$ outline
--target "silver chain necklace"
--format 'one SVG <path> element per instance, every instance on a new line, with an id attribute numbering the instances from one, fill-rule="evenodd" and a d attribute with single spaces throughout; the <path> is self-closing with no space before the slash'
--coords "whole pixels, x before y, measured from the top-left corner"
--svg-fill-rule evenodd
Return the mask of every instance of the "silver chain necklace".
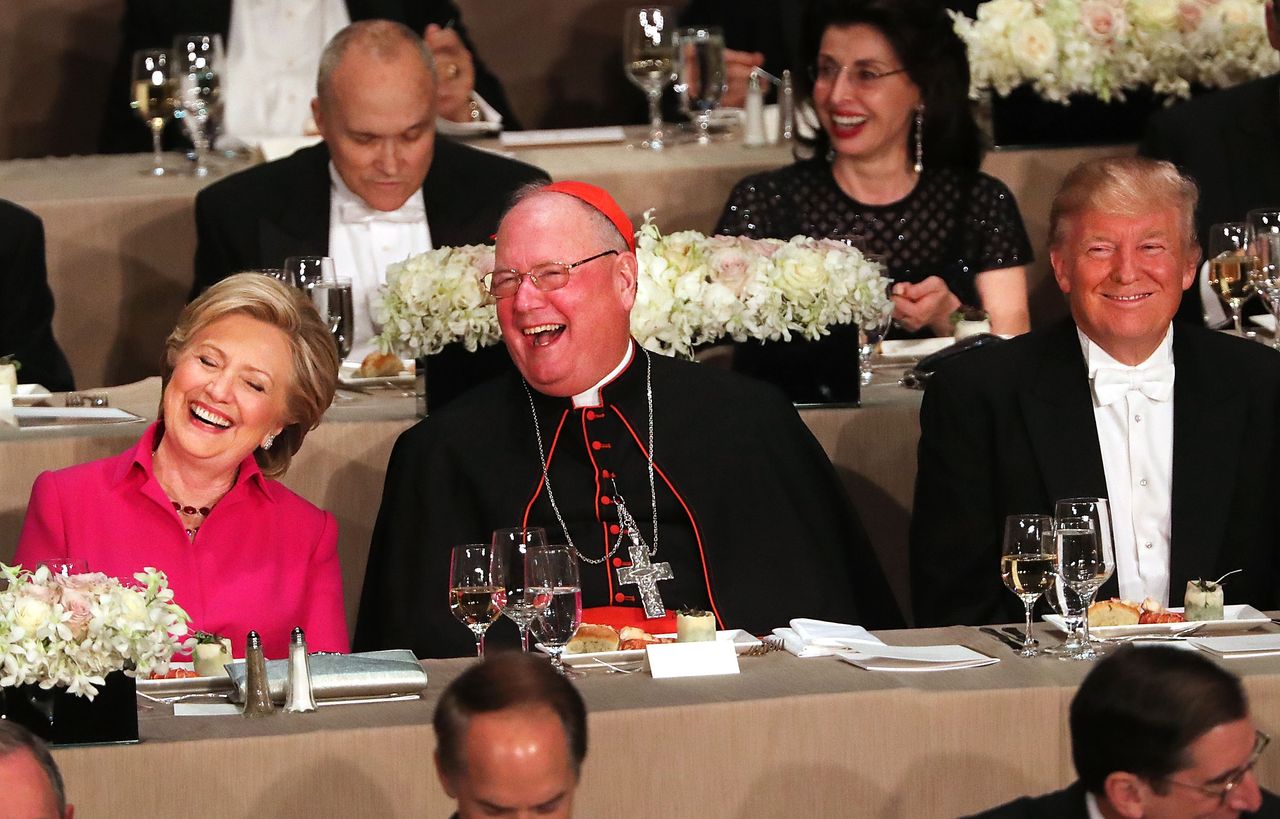
<path id="1" fill-rule="evenodd" d="M 585 563 L 598 565 L 616 555 L 626 531 L 620 524 L 618 536 L 609 552 L 599 559 L 588 558 L 576 548 L 553 493 L 547 469 L 547 460 L 533 396 L 526 380 L 521 380 L 530 406 L 544 484 L 549 501 L 571 549 Z M 653 517 L 653 539 L 648 553 L 651 557 L 656 554 L 658 547 L 658 518 L 656 506 L 656 494 L 654 456 L 654 419 L 651 358 L 648 349 L 640 348 L 646 359 L 646 393 L 648 416 L 648 442 L 647 453 L 648 477 Z M 615 494 L 619 494 L 614 482 Z"/>

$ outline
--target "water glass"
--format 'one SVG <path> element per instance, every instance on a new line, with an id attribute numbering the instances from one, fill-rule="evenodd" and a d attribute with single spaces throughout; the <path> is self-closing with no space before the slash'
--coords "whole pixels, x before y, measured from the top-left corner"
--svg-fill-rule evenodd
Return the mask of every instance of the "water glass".
<path id="1" fill-rule="evenodd" d="M 1079 595 L 1081 604 L 1086 613 L 1082 624 L 1084 646 L 1079 652 L 1068 656 L 1071 660 L 1094 660 L 1102 654 L 1090 641 L 1087 612 L 1099 587 L 1108 579 L 1114 570 L 1114 558 L 1110 556 L 1109 549 L 1104 550 L 1103 541 L 1091 516 L 1069 516 L 1056 517 L 1054 532 L 1058 552 L 1057 559 L 1058 575 L 1064 584 Z"/>
<path id="2" fill-rule="evenodd" d="M 649 137 L 639 145 L 651 150 L 662 150 L 665 145 L 660 105 L 663 88 L 674 80 L 675 48 L 673 42 L 673 33 L 676 17 L 671 7 L 663 6 L 644 6 L 627 9 L 624 18 L 624 41 L 623 52 L 624 68 L 630 81 L 645 92 L 648 104 L 650 126 Z"/>
<path id="3" fill-rule="evenodd" d="M 52 575 L 66 577 L 79 574 L 84 574 L 89 571 L 87 560 L 73 557 L 64 558 L 41 561 L 36 567 L 47 566 Z"/>
<path id="4" fill-rule="evenodd" d="M 213 132 L 221 116 L 222 106 L 220 94 L 223 49 L 221 35 L 206 33 L 178 35 L 174 41 L 170 72 L 173 88 L 175 115 L 180 118 L 195 148 L 197 160 L 191 174 L 200 177 L 208 176 L 211 171 L 206 163 Z"/>
<path id="5" fill-rule="evenodd" d="M 338 278 L 331 282 L 322 282 L 311 285 L 306 291 L 321 318 L 327 325 L 334 338 L 339 354 L 339 360 L 345 360 L 351 353 L 353 333 L 353 308 L 352 283 L 349 278 Z"/>
<path id="6" fill-rule="evenodd" d="M 306 289 L 318 284 L 336 284 L 335 268 L 332 258 L 325 256 L 293 256 L 285 259 L 281 281 L 295 287 Z"/>
<path id="7" fill-rule="evenodd" d="M 1025 614 L 1025 628 L 1023 644 L 1018 656 L 1031 657 L 1039 655 L 1036 641 L 1033 636 L 1032 610 L 1036 601 L 1052 586 L 1057 567 L 1056 563 L 1053 518 L 1047 515 L 1011 515 L 1006 518 L 1001 557 L 1001 573 L 1004 584 L 1023 602 Z"/>
<path id="8" fill-rule="evenodd" d="M 554 667 L 562 675 L 571 676 L 571 672 L 563 665 L 562 656 L 565 646 L 572 638 L 581 623 L 582 610 L 578 560 L 576 552 L 565 545 L 553 545 L 535 555 L 535 561 L 540 564 L 538 574 L 546 580 L 545 593 L 550 601 L 538 616 L 535 627 L 539 641 L 551 655 Z"/>
<path id="9" fill-rule="evenodd" d="M 520 631 L 523 651 L 529 652 L 529 629 L 542 610 L 550 604 L 550 596 L 547 592 L 548 583 L 544 574 L 547 564 L 535 557 L 547 549 L 546 531 L 539 527 L 519 527 L 495 530 L 491 544 L 492 580 L 496 588 L 495 599 L 503 615 L 509 618 Z"/>
<path id="10" fill-rule="evenodd" d="M 498 590 L 492 579 L 491 547 L 487 544 L 466 544 L 453 547 L 451 557 L 449 602 L 452 613 L 473 632 L 478 657 L 484 657 L 484 640 L 487 630 L 498 617 L 500 613 L 495 597 Z"/>
<path id="11" fill-rule="evenodd" d="M 679 97 L 682 109 L 696 120 L 697 127 L 697 142 L 704 145 L 712 143 L 710 131 L 710 115 L 719 105 L 727 85 L 723 33 L 718 27 L 693 27 L 677 30 L 674 39 L 676 58 L 676 78 L 674 89 Z"/>
<path id="12" fill-rule="evenodd" d="M 892 298 L 893 280 L 884 279 L 884 301 L 877 317 L 873 320 L 860 322 L 858 327 L 860 380 L 862 385 L 869 385 L 873 380 L 872 359 L 880 351 L 880 346 L 892 324 L 895 305 Z M 885 256 L 878 254 L 865 254 L 865 258 L 871 262 L 884 266 Z"/>

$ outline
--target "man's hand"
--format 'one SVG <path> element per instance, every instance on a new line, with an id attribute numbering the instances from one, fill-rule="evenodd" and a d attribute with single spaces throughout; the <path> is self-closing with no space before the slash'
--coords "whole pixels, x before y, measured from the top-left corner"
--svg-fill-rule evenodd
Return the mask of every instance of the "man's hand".
<path id="1" fill-rule="evenodd" d="M 931 276 L 918 283 L 896 283 L 893 288 L 893 299 L 895 304 L 894 317 L 907 331 L 915 332 L 924 327 L 930 327 L 936 335 L 947 336 L 952 334 L 950 314 L 960 306 L 961 302 L 949 289 L 943 280 L 936 276 Z"/>
<path id="2" fill-rule="evenodd" d="M 433 23 L 428 26 L 424 33 L 425 42 L 434 54 L 438 78 L 436 93 L 437 115 L 453 122 L 471 122 L 471 96 L 474 89 L 475 76 L 472 57 L 455 30 L 444 28 Z"/>
<path id="3" fill-rule="evenodd" d="M 764 55 L 759 52 L 743 52 L 725 48 L 726 79 L 727 87 L 721 102 L 722 107 L 743 107 L 745 103 L 748 78 L 752 70 L 757 67 L 762 67 L 764 62 Z"/>

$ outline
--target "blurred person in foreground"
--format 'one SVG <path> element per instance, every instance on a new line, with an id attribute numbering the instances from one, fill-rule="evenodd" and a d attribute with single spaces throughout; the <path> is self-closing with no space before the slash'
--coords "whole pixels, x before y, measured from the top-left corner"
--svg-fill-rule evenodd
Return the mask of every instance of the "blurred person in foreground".
<path id="1" fill-rule="evenodd" d="M 1025 266 L 1032 260 L 1031 247 L 1013 195 L 1001 181 L 980 172 L 981 140 L 968 100 L 968 66 L 964 46 L 936 0 L 823 0 L 814 4 L 805 26 L 805 48 L 813 82 L 796 93 L 809 97 L 820 127 L 804 158 L 787 167 L 746 177 L 731 191 L 715 233 L 767 238 L 864 236 L 869 251 L 885 255 L 886 275 L 893 279 L 894 317 L 908 335 L 952 335 L 951 314 L 964 304 L 987 311 L 993 332 L 1014 335 L 1029 330 Z M 858 379 L 856 325 L 837 325 L 819 341 L 751 342 L 735 344 L 735 369 L 780 384 L 796 402 L 818 401 L 843 391 L 829 380 Z"/>
<path id="2" fill-rule="evenodd" d="M 166 572 L 177 603 L 192 616 L 192 628 L 231 637 L 235 656 L 243 656 L 247 630 L 259 630 L 267 657 L 285 658 L 291 628 L 303 626 L 311 650 L 347 651 L 348 643 L 334 518 L 278 483 L 309 431 L 317 426 L 335 393 L 338 364 L 334 339 L 303 293 L 263 275 L 247 272 L 222 281 L 186 307 L 166 341 L 160 416 L 132 447 L 119 455 L 39 475 L 35 483 L 14 560 L 32 570 L 41 561 L 74 558 L 86 560 L 89 569 L 128 581 L 146 565 Z"/>
<path id="3" fill-rule="evenodd" d="M 62 776 L 45 743 L 21 725 L 9 720 L 0 719 L 0 814 L 10 819 L 73 819 L 74 807 L 68 804 Z"/>
<path id="4" fill-rule="evenodd" d="M 469 632 L 452 617 L 447 600 L 451 546 L 489 540 L 494 529 L 524 525 L 545 527 L 552 543 L 566 543 L 580 555 L 584 622 L 640 626 L 653 633 L 674 631 L 674 609 L 687 605 L 714 613 L 719 628 L 742 628 L 758 634 L 802 616 L 890 628 L 902 622 L 868 539 L 827 457 L 790 404 L 775 389 L 732 373 L 650 353 L 631 339 L 630 322 L 638 275 L 632 224 L 608 192 L 582 182 L 562 181 L 525 191 L 503 219 L 497 235 L 496 268 L 484 281 L 495 300 L 503 339 L 518 370 L 474 390 L 400 435 L 391 456 L 365 580 L 355 642 L 362 649 L 411 646 L 420 656 L 462 656 L 475 651 Z M 635 583 L 624 579 L 633 547 L 643 549 L 675 577 L 657 583 L 656 617 L 647 614 Z M 511 639 L 515 629 L 502 622 L 490 630 L 489 645 Z M 623 533 L 622 504 L 635 522 L 635 533 Z"/>
<path id="5" fill-rule="evenodd" d="M 37 383 L 52 391 L 68 391 L 74 389 L 71 370 L 53 334 L 54 299 L 48 284 L 43 224 L 36 214 L 5 200 L 0 200 L 0 357 L 11 358 L 19 363 L 18 379 L 20 383 Z"/>
<path id="6" fill-rule="evenodd" d="M 570 817 L 581 767 L 587 752 L 586 706 L 576 688 L 543 658 L 509 651 L 495 652 L 466 670 L 445 689 L 432 717 L 437 740 L 435 764 L 443 788 L 459 805 L 453 819 L 476 819 L 493 816 L 528 817 Z"/>
<path id="7" fill-rule="evenodd" d="M 1196 187 L 1171 164 L 1132 156 L 1086 161 L 1068 173 L 1050 213 L 1050 255 L 1056 281 L 1068 300 L 1070 318 L 1019 338 L 957 357 L 934 374 L 924 395 L 910 548 L 911 582 L 917 626 L 1019 621 L 1022 604 L 1002 586 L 998 569 L 1003 521 L 1010 514 L 1053 513 L 1056 499 L 1094 497 L 1110 499 L 1116 575 L 1098 592 L 1098 598 L 1153 599 L 1162 605 L 1181 606 L 1187 581 L 1243 569 L 1227 583 L 1229 600 L 1271 610 L 1280 604 L 1276 463 L 1280 450 L 1280 355 L 1261 344 L 1173 321 L 1184 289 L 1193 281 L 1199 256 L 1193 224 Z"/>
<path id="8" fill-rule="evenodd" d="M 1199 653 L 1167 646 L 1130 646 L 1101 661 L 1083 681 L 1070 706 L 1071 751 L 1078 780 L 1066 789 L 1038 797 L 1025 797 L 981 814 L 971 819 L 1232 819 L 1239 816 L 1280 817 L 1280 799 L 1261 789 L 1253 769 L 1271 739 L 1254 724 L 1240 679 Z"/>
<path id="9" fill-rule="evenodd" d="M 381 20 L 352 23 L 332 38 L 322 53 L 312 108 L 324 142 L 282 159 L 237 173 L 202 190 L 196 200 L 197 242 L 193 296 L 214 282 L 240 270 L 280 267 L 289 255 L 332 256 L 337 275 L 353 280 L 354 336 L 350 360 L 358 364 L 372 350 L 380 329 L 369 307 L 388 265 L 437 247 L 489 243 L 511 194 L 523 184 L 548 178 L 540 169 L 436 135 L 434 116 L 436 73 L 432 54 L 417 33 L 400 24 Z M 469 353 L 456 343 L 437 356 L 432 367 L 433 407 L 510 365 L 500 346 Z"/>

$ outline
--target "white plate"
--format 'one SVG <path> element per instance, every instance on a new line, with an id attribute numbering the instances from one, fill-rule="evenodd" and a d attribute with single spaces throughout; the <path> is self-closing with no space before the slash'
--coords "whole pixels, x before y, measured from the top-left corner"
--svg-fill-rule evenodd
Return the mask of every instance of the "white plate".
<path id="1" fill-rule="evenodd" d="M 142 417 L 118 408 L 108 407 L 15 407 L 12 411 L 20 428 L 57 428 L 74 426 L 131 423 L 145 421 Z"/>
<path id="2" fill-rule="evenodd" d="M 1265 314 L 1260 314 L 1249 317 L 1253 323 L 1275 334 L 1276 326 L 1276 321 L 1274 316 Z"/>
<path id="3" fill-rule="evenodd" d="M 51 398 L 51 392 L 42 385 L 34 384 L 18 384 L 14 402 L 17 405 L 27 405 L 46 400 Z"/>
<path id="4" fill-rule="evenodd" d="M 1224 605 L 1224 618 L 1220 620 L 1201 621 L 1205 624 L 1195 633 L 1201 635 L 1208 633 L 1238 631 L 1269 623 L 1270 618 L 1252 606 L 1246 604 Z M 1192 622 L 1171 623 L 1100 627 L 1090 627 L 1090 634 L 1102 637 L 1116 637 L 1134 635 L 1152 635 L 1165 634 L 1188 627 Z M 1043 621 L 1065 634 L 1065 624 L 1061 616 L 1054 614 L 1044 616 Z M 1171 607 L 1168 611 L 1181 613 L 1183 609 L 1179 607 Z"/>
<path id="5" fill-rule="evenodd" d="M 950 337 L 887 340 L 881 343 L 880 357 L 885 360 L 914 361 L 951 346 L 955 343 L 955 339 Z"/>
<path id="6" fill-rule="evenodd" d="M 570 654 L 566 653 L 561 656 L 564 664 L 570 666 L 599 666 L 596 659 L 609 663 L 622 663 L 642 660 L 646 653 L 644 649 Z M 737 653 L 741 654 L 752 647 L 761 645 L 761 641 L 743 629 L 717 630 L 716 635 L 718 641 L 730 641 L 735 645 Z M 668 633 L 653 635 L 660 638 L 673 638 L 677 635 Z M 551 653 L 539 642 L 537 649 L 546 653 Z"/>
<path id="7" fill-rule="evenodd" d="M 353 374 L 359 369 L 359 365 L 354 363 L 345 363 L 341 365 L 339 375 L 339 385 L 354 387 L 377 387 L 381 386 L 404 387 L 411 387 L 414 383 L 414 360 L 405 358 L 402 362 L 403 370 L 396 376 L 364 377 L 357 377 Z"/>
<path id="8" fill-rule="evenodd" d="M 173 679 L 149 679 L 137 678 L 136 683 L 137 691 L 154 697 L 165 697 L 195 694 L 229 692 L 233 687 L 231 679 L 225 672 L 220 676 L 208 676 Z M 169 667 L 194 670 L 193 662 L 172 662 Z"/>

